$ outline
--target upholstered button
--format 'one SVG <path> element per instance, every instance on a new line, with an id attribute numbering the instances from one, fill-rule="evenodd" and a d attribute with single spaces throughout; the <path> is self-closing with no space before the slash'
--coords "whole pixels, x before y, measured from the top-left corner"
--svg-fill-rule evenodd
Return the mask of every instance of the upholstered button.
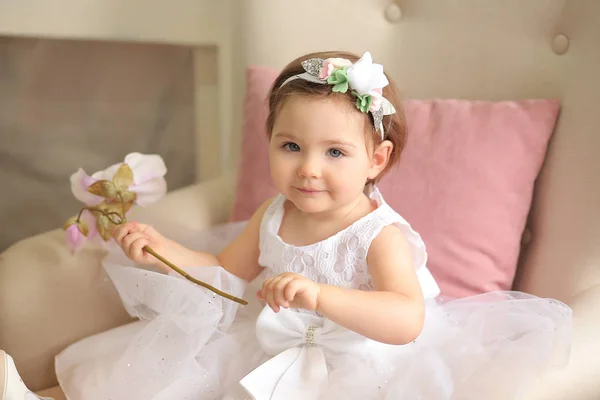
<path id="1" fill-rule="evenodd" d="M 399 22 L 402 16 L 402 11 L 399 5 L 394 2 L 390 3 L 392 4 L 389 4 L 385 11 L 385 17 L 388 21 L 392 23 L 396 23 Z"/>
<path id="2" fill-rule="evenodd" d="M 558 55 L 561 55 L 566 53 L 569 47 L 569 39 L 566 35 L 562 34 L 557 34 L 554 38 L 552 42 L 552 48 L 554 52 Z"/>

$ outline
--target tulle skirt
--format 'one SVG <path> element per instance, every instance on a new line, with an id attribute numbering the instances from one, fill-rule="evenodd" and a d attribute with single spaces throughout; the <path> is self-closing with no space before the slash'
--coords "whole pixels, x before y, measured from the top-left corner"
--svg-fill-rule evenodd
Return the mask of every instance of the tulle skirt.
<path id="1" fill-rule="evenodd" d="M 245 298 L 250 303 L 244 307 L 224 299 L 173 274 L 166 274 L 134 266 L 115 249 L 104 261 L 104 267 L 117 289 L 127 311 L 136 318 L 135 322 L 86 338 L 71 345 L 56 356 L 56 370 L 60 385 L 69 400 L 264 399 L 286 400 L 303 399 L 519 399 L 535 379 L 549 369 L 564 366 L 569 359 L 572 310 L 563 303 L 518 292 L 495 292 L 447 302 L 427 301 L 425 327 L 415 342 L 400 346 L 387 345 L 367 339 L 314 314 L 288 310 L 275 314 L 255 298 L 256 289 L 218 266 L 186 268 L 188 273 L 225 291 Z M 242 230 L 244 224 L 228 224 L 205 232 L 184 244 L 201 250 L 217 252 Z"/>

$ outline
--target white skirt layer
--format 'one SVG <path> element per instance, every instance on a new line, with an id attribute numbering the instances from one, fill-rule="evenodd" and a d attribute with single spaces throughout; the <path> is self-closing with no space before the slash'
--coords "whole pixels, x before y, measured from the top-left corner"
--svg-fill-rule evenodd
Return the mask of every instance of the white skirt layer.
<path id="1" fill-rule="evenodd" d="M 401 346 L 386 345 L 369 340 L 315 315 L 286 310 L 277 314 L 259 304 L 251 288 L 246 289 L 244 282 L 218 266 L 187 268 L 187 273 L 239 297 L 245 292 L 250 305 L 243 307 L 222 298 L 175 275 L 167 275 L 131 266 L 123 256 L 115 252 L 104 261 L 104 267 L 115 285 L 128 312 L 140 320 L 87 338 L 68 347 L 56 357 L 56 373 L 68 400 L 260 399 L 288 400 L 313 398 L 328 399 L 518 399 L 537 376 L 550 368 L 563 366 L 567 362 L 570 348 L 571 309 L 562 303 L 517 292 L 496 292 L 443 303 L 428 300 L 425 327 L 416 342 Z M 205 244 L 199 249 L 216 252 L 238 234 L 243 224 L 230 224 L 205 232 L 200 240 L 195 235 L 194 242 Z"/>

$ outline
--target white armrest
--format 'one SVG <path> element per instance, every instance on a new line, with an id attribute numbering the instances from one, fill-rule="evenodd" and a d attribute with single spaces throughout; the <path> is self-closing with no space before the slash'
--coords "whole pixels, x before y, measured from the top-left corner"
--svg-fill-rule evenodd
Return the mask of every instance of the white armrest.
<path id="1" fill-rule="evenodd" d="M 0 347 L 12 355 L 16 362 L 23 378 L 33 391 L 56 385 L 54 370 L 54 356 L 67 346 L 79 339 L 128 322 L 130 318 L 123 308 L 115 290 L 100 264 L 102 257 L 106 254 L 105 250 L 89 245 L 73 256 L 67 248 L 62 229 L 55 230 L 17 242 L 0 255 Z M 226 175 L 216 180 L 184 188 L 170 193 L 158 203 L 149 207 L 132 210 L 129 218 L 153 224 L 158 230 L 165 226 L 180 226 L 185 230 L 198 229 L 227 220 L 230 212 L 234 188 L 232 175 Z"/>
<path id="2" fill-rule="evenodd" d="M 230 172 L 216 179 L 185 187 L 171 192 L 157 203 L 147 207 L 135 206 L 128 215 L 128 219 L 151 224 L 160 231 L 161 227 L 166 228 L 180 227 L 187 230 L 198 230 L 206 227 L 225 222 L 230 218 L 234 196 L 234 174 Z"/>

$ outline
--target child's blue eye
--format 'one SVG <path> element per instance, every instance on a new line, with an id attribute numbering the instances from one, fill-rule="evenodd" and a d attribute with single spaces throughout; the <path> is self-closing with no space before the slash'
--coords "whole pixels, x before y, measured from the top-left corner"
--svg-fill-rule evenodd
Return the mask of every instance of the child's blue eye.
<path id="1" fill-rule="evenodd" d="M 338 158 L 344 155 L 343 152 L 337 149 L 332 149 L 328 150 L 329 157 L 330 156 L 334 158 Z"/>
<path id="2" fill-rule="evenodd" d="M 287 143 L 286 143 L 282 146 L 287 150 L 292 152 L 296 152 L 300 151 L 300 147 L 295 143 L 291 142 Z"/>

